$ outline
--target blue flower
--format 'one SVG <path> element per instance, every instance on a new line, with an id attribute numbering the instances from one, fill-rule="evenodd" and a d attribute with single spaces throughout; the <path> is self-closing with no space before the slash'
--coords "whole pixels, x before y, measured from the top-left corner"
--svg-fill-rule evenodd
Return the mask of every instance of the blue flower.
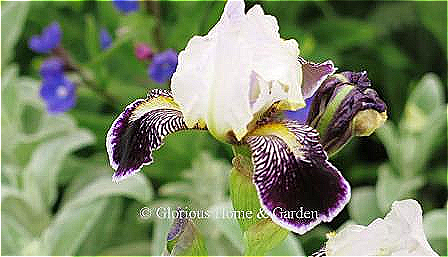
<path id="1" fill-rule="evenodd" d="M 176 69 L 178 61 L 177 54 L 174 50 L 170 49 L 158 54 L 153 57 L 152 63 L 150 64 L 148 72 L 151 79 L 158 83 L 163 83 L 169 80 L 172 76 Z"/>
<path id="2" fill-rule="evenodd" d="M 64 63 L 62 59 L 58 58 L 51 58 L 46 60 L 45 60 L 40 67 L 40 68 L 39 72 L 42 78 L 46 79 L 50 79 L 63 76 L 64 67 Z"/>
<path id="3" fill-rule="evenodd" d="M 69 110 L 75 106 L 76 100 L 76 93 L 75 95 L 76 88 L 73 82 L 69 80 L 62 74 L 59 76 L 54 76 L 44 77 L 40 91 L 40 95 L 46 103 L 48 112 L 51 113 L 56 113 L 65 112 Z"/>
<path id="4" fill-rule="evenodd" d="M 29 48 L 35 52 L 40 53 L 50 53 L 50 51 L 57 47 L 58 47 L 61 42 L 62 31 L 61 30 L 60 25 L 56 22 L 54 22 L 48 26 L 44 28 L 41 35 L 33 35 L 28 42 Z"/>
<path id="5" fill-rule="evenodd" d="M 112 41 L 113 41 L 111 36 L 108 31 L 104 28 L 102 28 L 100 32 L 100 46 L 102 50 L 105 50 L 112 46 Z"/>
<path id="6" fill-rule="evenodd" d="M 114 0 L 112 1 L 116 9 L 117 9 L 122 12 L 127 13 L 134 12 L 138 10 L 139 8 L 139 2 L 134 0 Z"/>

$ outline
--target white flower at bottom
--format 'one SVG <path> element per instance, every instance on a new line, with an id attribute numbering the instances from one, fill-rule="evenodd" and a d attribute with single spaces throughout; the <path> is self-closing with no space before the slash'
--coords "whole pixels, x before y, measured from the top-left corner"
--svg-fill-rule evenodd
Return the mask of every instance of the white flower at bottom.
<path id="1" fill-rule="evenodd" d="M 400 256 L 438 256 L 431 247 L 427 241 L 423 228 L 422 219 L 422 210 L 417 201 L 410 199 L 406 200 L 393 202 L 391 210 L 384 219 L 379 218 L 375 220 L 367 226 L 355 225 L 349 225 L 335 235 L 330 237 L 326 245 L 326 255 L 330 256 L 335 255 L 377 255 Z"/>

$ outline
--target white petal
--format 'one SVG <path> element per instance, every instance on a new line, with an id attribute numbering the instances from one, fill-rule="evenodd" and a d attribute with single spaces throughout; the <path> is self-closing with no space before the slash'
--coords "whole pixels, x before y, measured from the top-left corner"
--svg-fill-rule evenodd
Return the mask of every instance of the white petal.
<path id="1" fill-rule="evenodd" d="M 417 201 L 413 200 L 394 201 L 391 210 L 384 219 L 378 218 L 366 227 L 358 225 L 349 225 L 334 236 L 329 239 L 326 245 L 327 251 L 327 255 L 373 255 L 418 256 L 422 255 L 425 256 L 437 256 L 428 243 L 423 230 L 422 217 L 422 211 L 420 206 Z"/>
<path id="2" fill-rule="evenodd" d="M 175 100 L 180 104 L 188 126 L 193 126 L 198 122 L 205 123 L 212 134 L 219 139 L 224 140 L 228 139 L 228 133 L 233 133 L 239 141 L 247 132 L 247 127 L 257 114 L 264 111 L 277 101 L 281 101 L 289 109 L 296 109 L 305 105 L 300 88 L 302 79 L 301 66 L 297 59 L 299 52 L 297 42 L 293 40 L 285 41 L 279 37 L 277 20 L 272 16 L 264 15 L 262 8 L 257 5 L 244 14 L 244 1 L 228 1 L 220 20 L 206 36 L 195 36 L 189 42 L 185 50 L 180 53 L 178 67 L 173 76 L 171 86 Z"/>

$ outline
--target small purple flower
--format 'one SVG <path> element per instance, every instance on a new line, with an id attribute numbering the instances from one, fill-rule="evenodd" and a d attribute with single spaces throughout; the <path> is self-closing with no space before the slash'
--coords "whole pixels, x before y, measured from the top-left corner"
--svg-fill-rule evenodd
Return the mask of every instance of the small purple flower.
<path id="1" fill-rule="evenodd" d="M 137 11 L 139 8 L 139 2 L 134 0 L 114 0 L 112 1 L 115 7 L 115 8 L 124 13 L 128 13 Z"/>
<path id="2" fill-rule="evenodd" d="M 312 97 L 305 99 L 306 106 L 303 108 L 296 111 L 286 111 L 285 114 L 286 117 L 291 120 L 295 120 L 301 122 L 299 123 L 305 124 L 310 108 L 311 104 L 313 100 L 313 97 Z"/>
<path id="3" fill-rule="evenodd" d="M 111 47 L 113 41 L 111 36 L 107 30 L 108 29 L 102 28 L 100 32 L 100 46 L 102 50 L 105 50 Z"/>
<path id="4" fill-rule="evenodd" d="M 63 76 L 64 66 L 63 60 L 59 58 L 52 58 L 45 60 L 40 67 L 40 71 L 39 72 L 42 78 L 47 80 L 49 79 Z"/>
<path id="5" fill-rule="evenodd" d="M 55 77 L 51 76 L 43 79 L 41 88 L 40 89 L 40 95 L 46 103 L 48 112 L 51 113 L 56 113 L 65 112 L 69 110 L 75 106 L 76 100 L 76 93 L 75 95 L 76 88 L 73 82 L 69 81 L 63 74 Z"/>
<path id="6" fill-rule="evenodd" d="M 154 56 L 151 64 L 150 64 L 148 72 L 151 79 L 158 83 L 163 83 L 171 79 L 172 76 L 176 69 L 178 61 L 177 54 L 173 49 L 169 49 L 165 51 Z"/>
<path id="7" fill-rule="evenodd" d="M 138 43 L 135 47 L 134 49 L 135 55 L 137 59 L 142 61 L 147 60 L 151 60 L 151 59 L 153 56 L 154 55 L 152 50 L 147 44 L 143 43 Z"/>
<path id="8" fill-rule="evenodd" d="M 37 53 L 48 53 L 52 50 L 59 46 L 61 42 L 62 32 L 59 23 L 55 22 L 44 28 L 41 35 L 34 35 L 29 39 L 28 45 L 30 49 Z"/>

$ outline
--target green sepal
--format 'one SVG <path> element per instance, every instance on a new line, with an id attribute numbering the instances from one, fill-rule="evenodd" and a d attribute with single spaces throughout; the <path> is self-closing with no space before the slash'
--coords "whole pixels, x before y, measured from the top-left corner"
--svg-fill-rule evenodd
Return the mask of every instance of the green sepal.
<path id="1" fill-rule="evenodd" d="M 338 93 L 333 97 L 322 115 L 321 119 L 320 120 L 316 129 L 317 129 L 320 135 L 324 135 L 326 132 L 329 125 L 333 118 L 335 113 L 344 99 L 350 92 L 350 91 L 355 87 L 351 85 L 347 85 L 340 89 Z"/>
<path id="2" fill-rule="evenodd" d="M 246 250 L 244 255 L 249 256 L 260 255 L 264 255 L 285 240 L 288 234 L 288 230 L 285 229 L 272 222 L 270 218 L 264 219 L 253 225 L 244 233 L 244 238 L 246 246 Z"/>

